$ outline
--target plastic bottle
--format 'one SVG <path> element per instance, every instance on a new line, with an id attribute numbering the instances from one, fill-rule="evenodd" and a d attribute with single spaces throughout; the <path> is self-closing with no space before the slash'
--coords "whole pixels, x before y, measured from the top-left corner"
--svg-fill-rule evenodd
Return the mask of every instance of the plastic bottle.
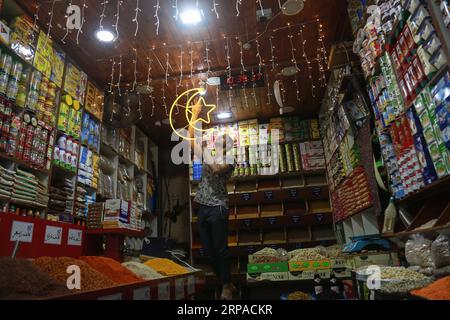
<path id="1" fill-rule="evenodd" d="M 385 210 L 384 215 L 385 215 L 384 220 L 383 233 L 390 233 L 394 232 L 395 222 L 397 215 L 397 211 L 393 197 L 391 197 L 390 200 L 389 204 Z"/>

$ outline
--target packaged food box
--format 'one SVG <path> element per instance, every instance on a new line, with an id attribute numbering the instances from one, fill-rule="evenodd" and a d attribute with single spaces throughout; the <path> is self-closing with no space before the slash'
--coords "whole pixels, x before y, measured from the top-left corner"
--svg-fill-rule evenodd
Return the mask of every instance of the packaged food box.
<path id="1" fill-rule="evenodd" d="M 8 46 L 10 41 L 10 29 L 8 25 L 2 20 L 0 22 L 0 41 L 4 43 L 4 44 Z"/>
<path id="2" fill-rule="evenodd" d="M 295 281 L 302 280 L 314 280 L 314 279 L 316 272 L 320 277 L 322 279 L 329 279 L 331 275 L 331 269 L 325 269 L 321 270 L 314 270 L 294 271 L 289 271 L 288 276 L 289 280 Z"/>
<path id="3" fill-rule="evenodd" d="M 344 258 L 346 261 L 346 265 L 351 269 L 357 269 L 364 266 L 376 265 L 387 266 L 400 266 L 400 261 L 397 253 L 393 252 L 372 252 L 374 253 L 357 254 L 353 255 L 349 255 Z"/>

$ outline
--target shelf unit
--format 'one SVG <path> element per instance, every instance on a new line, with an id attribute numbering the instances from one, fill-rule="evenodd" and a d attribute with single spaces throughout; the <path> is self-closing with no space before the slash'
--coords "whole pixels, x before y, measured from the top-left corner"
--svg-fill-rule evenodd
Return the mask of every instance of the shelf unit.
<path id="1" fill-rule="evenodd" d="M 302 169 L 300 171 L 280 173 L 272 175 L 255 175 L 235 176 L 231 177 L 227 184 L 229 200 L 229 235 L 228 240 L 229 250 L 232 262 L 232 270 L 234 274 L 245 273 L 248 261 L 247 256 L 266 247 L 281 248 L 289 250 L 320 245 L 328 245 L 336 242 L 333 225 L 326 174 L 325 169 L 306 171 Z M 200 181 L 190 181 L 191 239 L 191 263 L 203 270 L 210 270 L 198 233 L 198 219 L 196 215 L 197 204 L 193 201 Z M 318 141 L 319 140 L 299 140 L 295 142 Z"/>

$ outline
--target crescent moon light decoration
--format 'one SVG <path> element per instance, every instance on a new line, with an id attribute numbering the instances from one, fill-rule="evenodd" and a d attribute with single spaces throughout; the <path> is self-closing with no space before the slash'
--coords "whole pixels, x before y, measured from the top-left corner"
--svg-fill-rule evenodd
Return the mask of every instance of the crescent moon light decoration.
<path id="1" fill-rule="evenodd" d="M 171 107 L 169 115 L 169 119 L 170 125 L 174 133 L 180 137 L 185 140 L 195 140 L 195 137 L 185 136 L 179 131 L 192 127 L 196 131 L 206 132 L 210 132 L 215 129 L 205 129 L 197 128 L 196 124 L 200 122 L 207 124 L 211 124 L 211 113 L 216 109 L 216 105 L 209 104 L 208 105 L 203 97 L 201 97 L 195 102 L 192 101 L 200 95 L 201 95 L 205 92 L 205 88 L 195 88 L 186 91 L 181 94 L 176 98 Z M 185 109 L 185 114 L 187 125 L 182 128 L 175 128 L 173 119 L 174 111 L 177 106 Z M 192 109 L 197 106 L 205 107 L 209 109 L 205 118 L 200 117 L 196 120 L 192 122 L 192 115 L 193 117 Z M 178 103 L 185 95 L 189 97 L 185 105 Z M 192 106 L 191 103 L 196 103 Z"/>

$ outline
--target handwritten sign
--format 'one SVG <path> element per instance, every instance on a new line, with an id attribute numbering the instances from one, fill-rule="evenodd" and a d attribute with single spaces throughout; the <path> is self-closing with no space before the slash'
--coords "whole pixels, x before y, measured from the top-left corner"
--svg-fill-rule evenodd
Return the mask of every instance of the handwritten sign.
<path id="1" fill-rule="evenodd" d="M 177 300 L 181 300 L 185 298 L 184 283 L 185 279 L 183 278 L 179 279 L 176 279 L 175 282 L 175 299 Z"/>
<path id="2" fill-rule="evenodd" d="M 313 188 L 312 193 L 313 191 L 313 195 L 317 197 L 321 195 L 322 188 L 318 187 L 314 187 L 316 188 Z"/>
<path id="3" fill-rule="evenodd" d="M 144 287 L 136 289 L 133 292 L 133 300 L 150 300 L 150 287 Z"/>
<path id="4" fill-rule="evenodd" d="M 122 300 L 122 293 L 118 293 L 116 294 L 110 295 L 98 298 L 98 300 Z"/>
<path id="5" fill-rule="evenodd" d="M 299 224 L 301 219 L 301 217 L 299 216 L 292 216 L 292 217 L 291 219 L 293 224 Z"/>
<path id="6" fill-rule="evenodd" d="M 170 300 L 170 284 L 169 282 L 166 282 L 158 284 L 158 300 Z"/>
<path id="7" fill-rule="evenodd" d="M 69 229 L 68 236 L 68 245 L 77 246 L 81 246 L 82 244 L 82 238 L 83 232 L 82 230 L 74 229 Z"/>
<path id="8" fill-rule="evenodd" d="M 62 227 L 46 226 L 45 236 L 44 239 L 44 243 L 46 244 L 61 245 L 62 241 L 62 233 L 63 229 Z"/>
<path id="9" fill-rule="evenodd" d="M 195 276 L 189 276 L 187 279 L 187 294 L 190 295 L 194 294 L 195 292 L 195 287 L 196 281 Z"/>
<path id="10" fill-rule="evenodd" d="M 264 196 L 265 200 L 272 200 L 274 199 L 274 195 L 272 191 L 266 191 L 265 193 L 264 191 Z"/>
<path id="11" fill-rule="evenodd" d="M 251 199 L 251 194 L 249 193 L 246 193 L 242 194 L 242 200 L 245 201 L 250 201 Z"/>
<path id="12" fill-rule="evenodd" d="M 33 237 L 34 223 L 30 223 L 18 221 L 13 221 L 10 238 L 10 242 L 11 241 L 17 242 L 16 241 L 31 243 Z"/>
<path id="13" fill-rule="evenodd" d="M 296 189 L 292 189 L 288 190 L 288 193 L 290 198 L 294 198 L 298 197 L 298 190 Z"/>

